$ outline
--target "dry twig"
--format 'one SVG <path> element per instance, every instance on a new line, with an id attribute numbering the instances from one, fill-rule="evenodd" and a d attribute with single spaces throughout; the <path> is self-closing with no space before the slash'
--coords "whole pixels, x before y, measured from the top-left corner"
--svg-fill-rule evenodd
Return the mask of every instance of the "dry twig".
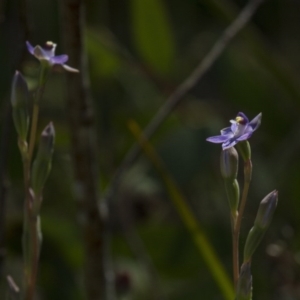
<path id="1" fill-rule="evenodd" d="M 155 132 L 163 122 L 184 98 L 195 86 L 203 77 L 224 51 L 229 44 L 238 33 L 245 27 L 260 5 L 265 0 L 250 0 L 249 2 L 236 18 L 224 31 L 220 38 L 216 42 L 212 48 L 195 70 L 191 74 L 168 98 L 165 103 L 160 109 L 149 124 L 144 131 L 144 135 L 149 139 Z M 118 168 L 108 189 L 105 195 L 105 198 L 107 202 L 111 201 L 117 191 L 124 174 L 141 153 L 141 148 L 136 142 L 132 147 L 127 154 L 119 168 Z"/>
<path id="2" fill-rule="evenodd" d="M 107 294 L 111 285 L 106 284 L 112 282 L 112 278 L 110 270 L 107 266 L 110 260 L 105 246 L 106 232 L 105 228 L 106 224 L 103 214 L 99 213 L 99 182 L 97 150 L 97 138 L 95 130 L 95 122 L 94 111 L 91 98 L 86 53 L 84 47 L 84 38 L 83 33 L 85 20 L 84 15 L 84 0 L 64 0 L 62 3 L 62 13 L 65 48 L 66 54 L 68 52 L 70 65 L 80 70 L 80 74 L 67 73 L 67 109 L 69 116 L 69 122 L 71 137 L 71 148 L 75 175 L 76 195 L 79 205 L 79 218 L 82 222 L 85 252 L 85 282 L 87 298 L 91 300 L 114 299 L 113 293 Z"/>

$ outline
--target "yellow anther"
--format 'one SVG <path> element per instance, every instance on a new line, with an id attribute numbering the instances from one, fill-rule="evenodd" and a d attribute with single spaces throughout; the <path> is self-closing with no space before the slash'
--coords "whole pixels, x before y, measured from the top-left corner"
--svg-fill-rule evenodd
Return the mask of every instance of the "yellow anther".
<path id="1" fill-rule="evenodd" d="M 236 116 L 236 121 L 237 123 L 241 123 L 244 119 L 242 117 L 238 116 L 237 118 Z"/>

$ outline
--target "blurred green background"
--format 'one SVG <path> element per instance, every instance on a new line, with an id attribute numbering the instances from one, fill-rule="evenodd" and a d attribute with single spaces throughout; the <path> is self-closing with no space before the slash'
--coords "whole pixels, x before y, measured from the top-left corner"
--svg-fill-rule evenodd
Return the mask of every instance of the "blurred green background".
<path id="1" fill-rule="evenodd" d="M 285 300 L 300 299 L 300 171 L 300 31 L 300 2 L 293 0 L 269 0 L 262 5 L 248 26 L 235 39 L 206 75 L 163 124 L 152 139 L 153 144 L 183 193 L 206 235 L 231 277 L 231 237 L 229 211 L 219 168 L 220 146 L 206 143 L 206 137 L 218 134 L 240 110 L 251 118 L 262 112 L 262 125 L 250 140 L 253 153 L 253 179 L 242 227 L 241 246 L 253 223 L 259 202 L 273 189 L 279 189 L 279 203 L 272 224 L 253 259 L 254 300 Z M 85 44 L 89 60 L 91 86 L 97 120 L 98 146 L 102 189 L 106 188 L 134 139 L 127 126 L 128 119 L 135 119 L 142 128 L 146 126 L 171 93 L 192 72 L 247 1 L 241 0 L 86 0 Z M 159 176 L 147 158 L 142 155 L 126 174 L 113 208 L 112 256 L 119 299 L 159 299 L 160 292 L 169 300 L 194 299 L 223 299 L 220 291 L 177 213 Z M 84 299 L 82 278 L 83 249 L 73 186 L 73 175 L 70 155 L 69 130 L 66 115 L 64 74 L 52 74 L 47 86 L 41 107 L 40 132 L 50 120 L 54 122 L 57 134 L 53 168 L 45 189 L 42 216 L 43 243 L 38 285 L 40 299 Z M 1 127 L 5 128 L 10 92 L 10 84 L 14 70 L 19 67 L 25 75 L 31 88 L 36 86 L 38 62 L 28 54 L 21 56 L 25 29 L 20 19 L 27 15 L 29 22 L 29 38 L 33 45 L 52 40 L 58 44 L 57 54 L 64 53 L 62 46 L 60 1 L 46 0 L 30 0 L 26 11 L 17 0 L 1 1 L 0 14 L 0 73 Z M 8 163 L 8 171 L 5 177 L 6 203 L 4 218 L 6 255 L 4 275 L 10 274 L 21 284 L 21 236 L 23 196 L 21 159 L 16 145 L 17 137 L 11 123 L 8 136 L 2 133 L 1 148 L 8 149 L 7 155 L 0 158 Z M 150 258 L 161 287 L 156 286 L 143 262 L 143 257 Z M 2 295 L 5 285 L 3 275 L 1 279 Z M 243 179 L 241 167 L 239 181 Z"/>

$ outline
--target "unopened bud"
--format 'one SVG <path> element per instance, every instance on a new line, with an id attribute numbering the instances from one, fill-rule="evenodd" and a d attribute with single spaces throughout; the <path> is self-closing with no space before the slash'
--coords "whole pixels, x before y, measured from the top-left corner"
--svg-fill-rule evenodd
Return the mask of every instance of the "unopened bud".
<path id="1" fill-rule="evenodd" d="M 48 126 L 44 130 L 41 135 L 38 151 L 36 158 L 33 164 L 32 171 L 32 188 L 36 196 L 40 195 L 50 171 L 51 167 L 52 157 L 54 144 L 55 134 L 54 127 L 51 121 Z"/>
<path id="2" fill-rule="evenodd" d="M 225 184 L 226 192 L 230 207 L 231 213 L 235 215 L 236 212 L 238 208 L 240 193 L 239 185 L 237 180 L 235 178 L 233 181 L 229 179 L 225 179 Z"/>
<path id="3" fill-rule="evenodd" d="M 254 223 L 256 225 L 254 226 L 258 226 L 261 228 L 266 229 L 269 225 L 277 205 L 278 199 L 278 193 L 275 189 L 265 197 L 261 202 L 259 206 L 258 212 Z"/>
<path id="4" fill-rule="evenodd" d="M 238 154 L 235 148 L 233 147 L 221 151 L 220 164 L 221 174 L 224 179 L 234 179 L 237 177 L 238 167 Z"/>
<path id="5" fill-rule="evenodd" d="M 244 161 L 252 160 L 251 159 L 251 148 L 249 142 L 246 140 L 244 141 L 239 142 L 236 146 L 238 150 L 238 151 L 242 157 Z"/>
<path id="6" fill-rule="evenodd" d="M 248 234 L 244 249 L 244 262 L 250 261 L 252 257 L 253 254 L 257 248 L 261 241 L 264 235 L 265 231 L 258 227 L 254 226 L 255 227 L 252 227 Z"/>
<path id="7" fill-rule="evenodd" d="M 21 73 L 18 71 L 16 71 L 12 83 L 11 99 L 12 109 L 12 114 L 15 127 L 17 132 L 19 136 L 22 141 L 26 141 L 28 132 L 29 124 L 28 101 L 29 97 L 29 93 L 27 84 Z"/>
<path id="8" fill-rule="evenodd" d="M 251 267 L 250 262 L 249 262 L 242 264 L 241 270 L 238 281 L 237 285 L 236 300 L 251 300 L 252 298 L 252 282 Z"/>
<path id="9" fill-rule="evenodd" d="M 248 235 L 247 238 L 244 250 L 244 262 L 251 260 L 253 254 L 256 249 L 260 243 L 270 223 L 277 204 L 278 196 L 278 191 L 274 191 L 269 194 L 261 201 L 255 221 L 253 226 Z"/>

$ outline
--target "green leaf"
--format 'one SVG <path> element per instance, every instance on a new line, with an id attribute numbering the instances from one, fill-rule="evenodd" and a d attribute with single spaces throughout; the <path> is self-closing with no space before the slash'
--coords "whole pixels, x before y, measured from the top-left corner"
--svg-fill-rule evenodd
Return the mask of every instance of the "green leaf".
<path id="1" fill-rule="evenodd" d="M 128 123 L 128 127 L 140 145 L 147 156 L 153 164 L 159 174 L 160 174 L 166 188 L 172 201 L 186 228 L 189 232 L 196 246 L 207 265 L 209 270 L 217 283 L 223 295 L 224 299 L 229 300 L 234 299 L 234 293 L 232 285 L 228 276 L 214 249 L 207 238 L 193 212 L 189 207 L 184 196 L 171 175 L 166 168 L 163 162 L 152 145 L 143 134 L 137 123 L 131 119 Z"/>
<path id="2" fill-rule="evenodd" d="M 113 51 L 105 44 L 107 39 L 101 32 L 97 32 L 89 29 L 85 31 L 86 35 L 86 44 L 89 57 L 90 61 L 90 67 L 97 77 L 110 77 L 114 76 L 119 69 L 121 61 L 117 54 Z"/>
<path id="3" fill-rule="evenodd" d="M 175 54 L 175 46 L 167 13 L 161 0 L 131 0 L 132 30 L 133 40 L 141 58 L 155 71 L 161 75 L 170 73 Z"/>

